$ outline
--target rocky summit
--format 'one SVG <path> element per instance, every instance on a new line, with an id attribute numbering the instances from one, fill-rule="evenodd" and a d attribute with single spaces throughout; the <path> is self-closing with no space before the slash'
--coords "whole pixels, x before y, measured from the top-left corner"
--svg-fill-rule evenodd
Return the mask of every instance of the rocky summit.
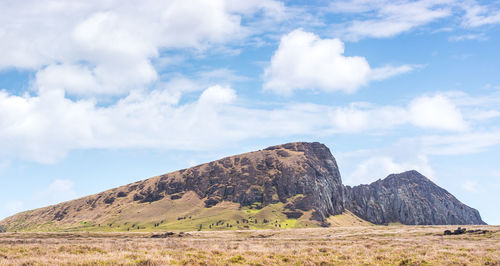
<path id="1" fill-rule="evenodd" d="M 345 207 L 361 218 L 376 224 L 385 224 L 393 222 L 398 222 L 410 225 L 479 224 L 486 224 L 482 221 L 478 211 L 462 203 L 449 193 L 418 172 L 413 170 L 398 174 L 392 174 L 382 180 L 379 180 L 368 185 L 361 185 L 353 187 L 346 186 L 344 191 L 345 199 Z"/>
<path id="2" fill-rule="evenodd" d="M 329 149 L 325 145 L 318 143 L 291 143 L 282 145 L 270 147 L 260 151 L 234 156 L 176 172 L 159 177 L 156 182 L 146 186 L 139 184 L 131 186 L 128 192 L 134 194 L 134 199 L 140 202 L 150 202 L 159 200 L 168 195 L 175 198 L 188 191 L 194 191 L 203 201 L 207 209 L 224 201 L 236 202 L 241 206 L 252 206 L 259 209 L 269 205 L 281 202 L 286 204 L 285 208 L 291 210 L 299 209 L 305 211 L 313 210 L 312 219 L 322 221 L 331 215 L 341 214 L 344 210 L 343 203 L 343 188 L 337 164 Z"/>
<path id="3" fill-rule="evenodd" d="M 328 147 L 317 142 L 298 142 L 274 146 L 262 150 L 224 158 L 219 160 L 140 181 L 93 195 L 47 207 L 17 214 L 0 222 L 8 230 L 85 230 L 108 231 L 154 230 L 163 229 L 198 230 L 285 228 L 297 228 L 318 226 L 384 224 L 396 222 L 407 224 L 483 224 L 478 211 L 463 204 L 450 194 L 416 171 L 394 174 L 371 184 L 352 187 L 343 186 L 337 164 Z"/>

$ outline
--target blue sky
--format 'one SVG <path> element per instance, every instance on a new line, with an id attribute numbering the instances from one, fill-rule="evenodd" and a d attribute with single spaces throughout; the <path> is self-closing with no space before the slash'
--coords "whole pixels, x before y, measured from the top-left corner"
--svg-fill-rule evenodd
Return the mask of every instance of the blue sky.
<path id="1" fill-rule="evenodd" d="M 478 209 L 486 222 L 500 225 L 500 149 L 500 1 L 352 0 L 343 1 L 211 0 L 131 1 L 0 1 L 0 182 L 0 217 L 98 192 L 142 179 L 232 155 L 292 141 L 319 141 L 329 146 L 338 162 L 344 183 L 351 185 L 371 182 L 395 172 L 416 169 L 469 205 Z"/>

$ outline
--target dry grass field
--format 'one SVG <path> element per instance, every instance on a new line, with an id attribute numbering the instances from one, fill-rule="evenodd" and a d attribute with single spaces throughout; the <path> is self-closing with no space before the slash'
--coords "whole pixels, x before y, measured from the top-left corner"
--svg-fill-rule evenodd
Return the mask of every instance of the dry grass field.
<path id="1" fill-rule="evenodd" d="M 454 229 L 454 226 L 408 226 L 395 225 L 389 226 L 345 227 L 278 230 L 210 231 L 185 232 L 183 237 L 151 238 L 153 233 L 144 232 L 126 233 L 99 233 L 95 232 L 67 233 L 0 233 L 0 265 L 44 265 L 48 264 L 67 265 L 227 265 L 233 264 L 252 265 L 357 265 L 361 264 L 376 265 L 500 265 L 500 226 L 471 226 L 467 229 L 475 229 L 479 228 L 489 230 L 486 234 L 470 234 L 443 236 L 444 229 Z"/>

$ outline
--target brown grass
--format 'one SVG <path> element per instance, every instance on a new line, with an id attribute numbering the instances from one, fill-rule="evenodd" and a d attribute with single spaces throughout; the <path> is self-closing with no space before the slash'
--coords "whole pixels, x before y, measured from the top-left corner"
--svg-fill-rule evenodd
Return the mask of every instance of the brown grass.
<path id="1" fill-rule="evenodd" d="M 0 234 L 0 265 L 35 265 L 39 264 L 78 265 L 215 265 L 237 264 L 250 265 L 347 265 L 358 264 L 381 265 L 500 265 L 500 226 L 468 226 L 469 229 L 478 228 L 490 230 L 488 234 L 478 235 L 469 234 L 453 236 L 442 236 L 444 229 L 453 229 L 453 226 L 369 226 L 356 227 L 318 228 L 287 230 L 258 230 L 213 232 L 215 231 L 189 232 L 189 236 L 160 239 L 151 239 L 151 233 L 9 233 Z"/>

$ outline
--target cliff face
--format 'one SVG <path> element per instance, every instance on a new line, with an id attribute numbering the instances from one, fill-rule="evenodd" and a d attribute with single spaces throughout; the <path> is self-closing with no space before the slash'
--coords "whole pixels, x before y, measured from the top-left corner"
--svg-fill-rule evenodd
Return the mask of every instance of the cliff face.
<path id="1" fill-rule="evenodd" d="M 242 206 L 254 206 L 261 208 L 273 203 L 283 202 L 287 203 L 286 208 L 292 210 L 299 209 L 305 211 L 314 210 L 312 218 L 321 222 L 330 215 L 340 214 L 344 211 L 343 202 L 343 187 L 337 165 L 333 156 L 325 145 L 318 143 L 306 143 L 300 142 L 269 147 L 264 150 L 230 157 L 163 176 L 151 187 L 135 187 L 129 192 L 136 193 L 135 200 L 150 201 L 168 195 L 189 191 L 193 191 L 204 200 L 206 207 L 211 207 L 223 201 L 229 201 L 238 203 Z"/>
<path id="2" fill-rule="evenodd" d="M 415 171 L 392 175 L 371 184 L 352 187 L 343 187 L 336 161 L 325 144 L 299 142 L 274 146 L 258 151 L 227 157 L 219 160 L 140 181 L 93 195 L 47 207 L 21 213 L 0 221 L 8 230 L 103 230 L 101 225 L 107 225 L 106 230 L 170 229 L 195 230 L 203 228 L 225 229 L 221 226 L 240 228 L 292 228 L 323 225 L 328 225 L 327 217 L 344 213 L 357 216 L 374 224 L 397 222 L 405 224 L 483 224 L 477 211 L 463 204 L 446 191 Z M 288 219 L 296 219 L 292 224 Z"/>
<path id="3" fill-rule="evenodd" d="M 8 230 L 104 230 L 102 225 L 106 225 L 106 230 L 137 230 L 152 228 L 182 228 L 182 230 L 194 230 L 201 228 L 223 229 L 222 225 L 240 228 L 291 228 L 321 225 L 326 225 L 325 218 L 344 212 L 343 187 L 337 165 L 329 149 L 324 144 L 299 142 L 269 147 L 263 150 L 227 157 L 219 160 L 140 181 L 93 195 L 47 207 L 18 214 L 7 218 L 0 223 L 6 225 Z M 291 225 L 286 219 L 299 219 Z M 251 219 L 254 223 L 248 224 Z"/>
<path id="4" fill-rule="evenodd" d="M 345 186 L 345 207 L 359 217 L 376 224 L 385 224 L 393 222 L 398 222 L 410 225 L 433 225 L 456 224 L 485 224 L 481 219 L 478 211 L 460 202 L 452 195 L 416 171 L 408 171 L 403 173 L 390 175 L 383 180 L 379 180 L 368 185 L 361 185 L 353 187 Z"/>

